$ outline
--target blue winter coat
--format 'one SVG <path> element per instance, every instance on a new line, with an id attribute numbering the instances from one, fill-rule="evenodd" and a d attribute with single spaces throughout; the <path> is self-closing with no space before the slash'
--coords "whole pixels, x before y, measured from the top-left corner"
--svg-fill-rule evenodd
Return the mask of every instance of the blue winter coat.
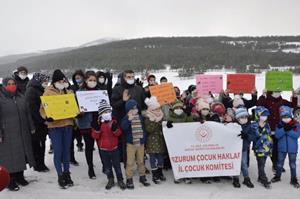
<path id="1" fill-rule="evenodd" d="M 283 125 L 279 125 L 279 126 L 275 131 L 275 136 L 278 140 L 278 150 L 279 152 L 296 153 L 298 152 L 298 139 L 300 135 L 300 127 L 299 123 L 296 123 L 293 128 L 289 131 L 285 131 L 283 127 Z"/>
<path id="2" fill-rule="evenodd" d="M 249 123 L 241 125 L 242 129 L 242 133 L 243 131 L 247 136 L 247 138 L 245 139 L 243 139 L 243 146 L 242 150 L 244 151 L 248 151 L 250 147 L 251 143 L 254 139 L 255 131 L 252 127 L 250 121 Z"/>

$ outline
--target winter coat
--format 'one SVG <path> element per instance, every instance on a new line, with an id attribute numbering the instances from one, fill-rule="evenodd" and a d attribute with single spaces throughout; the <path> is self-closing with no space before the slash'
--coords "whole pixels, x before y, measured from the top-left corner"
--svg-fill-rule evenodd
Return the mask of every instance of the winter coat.
<path id="1" fill-rule="evenodd" d="M 145 116 L 144 122 L 147 135 L 146 144 L 146 151 L 148 154 L 155 153 L 159 153 L 161 154 L 165 152 L 166 150 L 166 148 L 162 131 L 162 121 L 158 122 L 151 121 L 148 117 Z"/>
<path id="2" fill-rule="evenodd" d="M 97 78 L 99 78 L 99 76 L 104 76 L 105 80 L 105 83 L 102 84 L 98 82 L 98 86 L 99 90 L 106 90 L 108 94 L 110 100 L 111 100 L 112 92 L 112 77 L 113 79 L 112 73 L 108 72 L 105 73 L 100 71 L 98 72 L 97 73 Z"/>
<path id="3" fill-rule="evenodd" d="M 247 138 L 243 139 L 243 146 L 242 151 L 248 151 L 250 148 L 251 143 L 254 139 L 255 141 L 255 133 L 256 133 L 252 126 L 250 122 L 249 122 L 246 124 L 241 125 L 242 131 L 241 133 L 245 133 Z"/>
<path id="4" fill-rule="evenodd" d="M 263 106 L 269 110 L 270 114 L 270 115 L 268 118 L 268 122 L 270 126 L 272 131 L 275 131 L 277 124 L 279 124 L 280 121 L 279 108 L 284 105 L 288 106 L 292 108 L 296 108 L 297 104 L 297 97 L 293 97 L 292 100 L 292 102 L 290 102 L 286 100 L 281 97 L 277 98 L 274 98 L 271 94 L 267 94 L 267 97 L 263 96 L 265 95 L 260 96 L 257 102 L 257 106 Z"/>
<path id="5" fill-rule="evenodd" d="M 251 128 L 253 128 L 253 149 L 257 157 L 265 157 L 269 155 L 271 156 L 272 154 L 273 145 L 273 141 L 271 137 L 271 130 L 269 125 L 267 122 L 263 128 L 259 127 L 259 126 L 258 122 L 254 122 L 251 124 Z"/>
<path id="6" fill-rule="evenodd" d="M 180 116 L 176 115 L 174 112 L 170 111 L 168 121 L 170 121 L 175 123 L 179 123 L 192 122 L 194 121 L 192 117 L 193 116 L 187 116 L 187 114 L 183 112 Z"/>
<path id="7" fill-rule="evenodd" d="M 300 127 L 299 123 L 294 122 L 292 125 L 291 123 L 292 129 L 288 131 L 285 131 L 284 126 L 282 123 L 277 127 L 275 132 L 275 136 L 278 140 L 278 150 L 279 152 L 292 153 L 298 153 L 298 139 L 300 135 Z"/>
<path id="8" fill-rule="evenodd" d="M 28 77 L 23 80 L 19 77 L 17 73 L 14 73 L 13 78 L 15 79 L 17 87 L 17 90 L 24 95 L 25 94 L 27 85 L 29 81 L 29 78 Z"/>
<path id="9" fill-rule="evenodd" d="M 41 102 L 40 96 L 42 96 L 44 92 L 44 88 L 42 87 L 41 83 L 34 79 L 33 79 L 29 81 L 25 95 L 26 100 L 28 104 L 29 108 L 32 118 L 34 125 L 37 131 L 35 132 L 38 133 L 43 132 L 47 132 L 47 126 L 45 125 L 45 121 L 41 116 L 39 110 L 40 110 Z"/>
<path id="10" fill-rule="evenodd" d="M 220 102 L 224 105 L 226 109 L 229 108 L 233 108 L 233 100 L 229 95 L 221 94 L 219 97 Z M 248 100 L 244 98 L 240 98 L 243 100 L 244 106 L 247 110 L 255 106 L 256 106 L 257 100 L 257 96 L 256 94 L 252 94 L 251 97 L 253 97 L 249 100 Z"/>
<path id="11" fill-rule="evenodd" d="M 73 123 L 73 118 L 68 118 L 66 119 L 56 120 L 52 122 L 47 122 L 47 125 L 48 129 L 51 128 L 56 128 L 69 126 L 73 126 L 74 122 Z M 59 95 L 70 94 L 73 92 L 70 90 L 66 90 L 66 94 L 65 92 L 61 92 L 52 85 L 49 85 L 45 90 L 43 96 L 52 96 Z M 40 110 L 41 117 L 45 119 L 46 118 L 46 114 L 44 109 L 41 105 Z"/>
<path id="12" fill-rule="evenodd" d="M 111 130 L 111 126 L 113 122 L 117 122 L 114 120 L 113 121 L 101 123 L 99 133 L 95 132 L 97 131 L 92 131 L 92 136 L 97 142 L 98 147 L 102 150 L 108 151 L 112 151 L 118 148 L 118 143 L 119 137 L 122 133 L 121 129 L 119 128 L 114 132 Z"/>
<path id="13" fill-rule="evenodd" d="M 0 133 L 3 141 L 0 145 L 0 165 L 8 169 L 9 173 L 19 172 L 25 170 L 26 170 L 26 163 L 29 163 L 30 166 L 35 166 L 34 155 L 33 157 L 31 138 L 31 133 L 34 129 L 34 126 L 31 117 L 29 109 L 24 96 L 17 91 L 16 95 L 12 97 L 7 92 L 2 89 L 0 92 Z"/>
<path id="14" fill-rule="evenodd" d="M 125 107 L 126 102 L 123 101 L 123 93 L 126 88 L 129 91 L 130 99 L 134 99 L 138 103 L 139 109 L 140 110 L 144 110 L 146 107 L 144 102 L 145 98 L 145 94 L 144 90 L 141 86 L 135 85 L 128 85 L 122 77 L 121 82 L 122 83 L 118 86 L 115 86 L 112 91 L 111 104 L 111 105 L 113 108 L 113 116 L 117 117 L 116 118 L 119 123 L 126 114 Z"/>

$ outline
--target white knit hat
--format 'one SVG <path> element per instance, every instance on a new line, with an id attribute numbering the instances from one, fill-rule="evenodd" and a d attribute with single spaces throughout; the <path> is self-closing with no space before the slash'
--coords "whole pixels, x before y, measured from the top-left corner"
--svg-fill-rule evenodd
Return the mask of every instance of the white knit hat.
<path id="1" fill-rule="evenodd" d="M 196 103 L 195 106 L 197 111 L 199 111 L 205 108 L 210 109 L 209 103 L 204 100 L 203 98 L 199 98 Z"/>
<path id="2" fill-rule="evenodd" d="M 234 98 L 233 103 L 233 107 L 236 108 L 240 107 L 240 106 L 244 107 L 244 102 L 241 98 L 240 96 L 236 95 Z"/>
<path id="3" fill-rule="evenodd" d="M 149 97 L 151 98 L 146 98 L 145 101 L 146 106 L 147 104 L 148 109 L 153 110 L 154 110 L 161 107 L 156 97 L 154 96 Z"/>

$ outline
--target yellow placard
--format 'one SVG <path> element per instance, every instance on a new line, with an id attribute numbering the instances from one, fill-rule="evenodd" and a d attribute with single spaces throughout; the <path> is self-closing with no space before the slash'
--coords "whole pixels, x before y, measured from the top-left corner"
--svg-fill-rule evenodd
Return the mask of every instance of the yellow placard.
<path id="1" fill-rule="evenodd" d="M 176 94 L 172 83 L 167 83 L 163 84 L 154 86 L 150 86 L 149 88 L 150 90 L 151 96 L 156 96 L 158 101 L 159 101 L 160 105 L 163 105 L 173 103 L 176 99 Z"/>
<path id="2" fill-rule="evenodd" d="M 50 117 L 56 120 L 71 118 L 74 118 L 79 112 L 78 106 L 76 102 L 74 94 L 66 94 L 64 95 L 45 96 L 41 96 L 41 101 L 47 117 Z"/>

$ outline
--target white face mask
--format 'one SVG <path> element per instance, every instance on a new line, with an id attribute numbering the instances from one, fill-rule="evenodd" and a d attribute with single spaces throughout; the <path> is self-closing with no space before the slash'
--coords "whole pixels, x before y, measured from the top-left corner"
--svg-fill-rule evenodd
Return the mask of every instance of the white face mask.
<path id="1" fill-rule="evenodd" d="M 91 88 L 95 88 L 97 86 L 97 82 L 93 81 L 88 81 L 87 84 L 88 87 Z"/>
<path id="2" fill-rule="evenodd" d="M 179 116 L 180 115 L 184 112 L 183 111 L 182 109 L 176 109 L 175 108 L 174 113 Z"/>
<path id="3" fill-rule="evenodd" d="M 103 84 L 105 82 L 105 78 L 101 77 L 99 78 L 98 79 L 99 83 Z"/>
<path id="4" fill-rule="evenodd" d="M 67 89 L 69 87 L 69 83 L 65 83 L 63 84 L 65 89 Z"/>
<path id="5" fill-rule="evenodd" d="M 126 80 L 127 84 L 132 85 L 134 84 L 135 80 L 133 79 L 129 79 L 131 80 Z"/>
<path id="6" fill-rule="evenodd" d="M 241 118 L 237 120 L 240 122 L 238 123 L 242 124 L 242 125 L 247 123 L 248 121 L 248 119 L 246 118 Z"/>
<path id="7" fill-rule="evenodd" d="M 64 83 L 55 83 L 54 85 L 57 89 L 62 90 L 65 88 Z"/>
<path id="8" fill-rule="evenodd" d="M 102 121 L 111 121 L 112 120 L 112 116 L 110 112 L 108 113 L 104 113 L 101 115 Z"/>
<path id="9" fill-rule="evenodd" d="M 281 95 L 281 93 L 279 92 L 273 92 L 272 96 L 275 98 L 279 98 Z"/>
<path id="10" fill-rule="evenodd" d="M 268 117 L 269 116 L 260 116 L 260 121 L 264 121 L 263 122 L 267 121 Z"/>
<path id="11" fill-rule="evenodd" d="M 288 123 L 292 121 L 292 118 L 284 118 L 281 120 L 285 123 Z"/>
<path id="12" fill-rule="evenodd" d="M 139 114 L 138 113 L 138 109 L 132 109 L 132 111 L 131 111 L 133 115 Z"/>
<path id="13" fill-rule="evenodd" d="M 45 82 L 41 84 L 43 88 L 45 88 L 49 85 L 47 84 L 49 83 Z"/>
<path id="14" fill-rule="evenodd" d="M 23 80 L 27 78 L 27 75 L 21 74 L 17 75 Z"/>
<path id="15" fill-rule="evenodd" d="M 209 114 L 209 110 L 201 110 L 201 115 L 206 116 Z"/>

